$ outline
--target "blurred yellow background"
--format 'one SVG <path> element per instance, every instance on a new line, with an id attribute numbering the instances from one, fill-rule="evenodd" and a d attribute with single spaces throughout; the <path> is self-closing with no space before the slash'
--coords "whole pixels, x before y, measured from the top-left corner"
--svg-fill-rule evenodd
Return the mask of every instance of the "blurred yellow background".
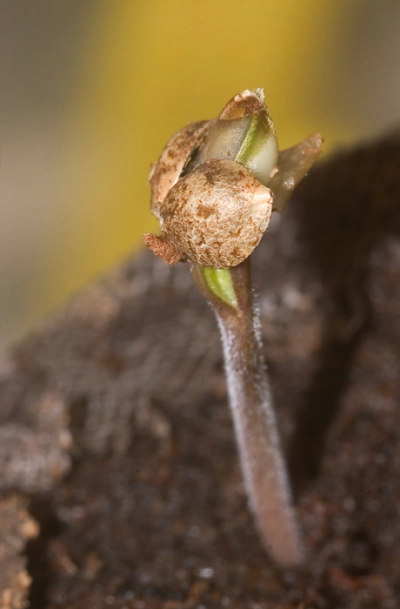
<path id="1" fill-rule="evenodd" d="M 230 96 L 246 88 L 263 87 L 281 146 L 286 148 L 318 129 L 325 137 L 325 153 L 344 143 L 374 134 L 400 119 L 399 98 L 400 3 L 395 0 L 301 0 L 169 0 L 60 0 L 56 3 L 51 0 L 0 0 L 0 88 L 0 349 L 22 335 L 70 293 L 139 246 L 142 233 L 158 229 L 148 210 L 149 196 L 147 177 L 151 162 L 156 159 L 168 138 L 185 123 L 215 116 Z"/>

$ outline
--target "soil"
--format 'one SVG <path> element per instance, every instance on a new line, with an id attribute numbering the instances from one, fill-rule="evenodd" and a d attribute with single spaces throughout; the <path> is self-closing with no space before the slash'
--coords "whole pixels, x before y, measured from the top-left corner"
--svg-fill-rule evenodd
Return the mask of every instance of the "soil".
<path id="1" fill-rule="evenodd" d="M 263 546 L 246 503 L 228 405 L 218 331 L 212 312 L 195 289 L 186 263 L 170 269 L 148 251 L 133 257 L 100 282 L 86 288 L 37 332 L 15 347 L 0 365 L 0 607 L 42 609 L 181 609 L 396 609 L 400 595 L 400 219 L 400 136 L 395 134 L 321 162 L 298 189 L 282 220 L 276 218 L 254 255 L 254 283 L 257 289 L 264 345 L 282 439 L 291 474 L 299 518 L 306 542 L 307 558 L 302 569 L 282 571 L 272 563 Z"/>

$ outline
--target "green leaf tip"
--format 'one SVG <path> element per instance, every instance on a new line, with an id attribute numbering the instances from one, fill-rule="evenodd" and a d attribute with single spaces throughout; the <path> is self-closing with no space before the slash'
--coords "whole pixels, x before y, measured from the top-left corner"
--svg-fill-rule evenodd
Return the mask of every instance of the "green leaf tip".
<path id="1" fill-rule="evenodd" d="M 202 267 L 202 273 L 207 286 L 215 297 L 234 308 L 237 308 L 237 300 L 233 285 L 230 268 L 218 269 L 210 267 Z"/>
<path id="2" fill-rule="evenodd" d="M 263 185 L 268 185 L 272 172 L 278 161 L 278 147 L 273 124 L 266 109 L 252 115 L 250 121 L 247 131 L 240 148 L 235 158 L 235 161 L 245 166 Z"/>
<path id="3" fill-rule="evenodd" d="M 263 143 L 265 136 L 265 130 L 259 118 L 259 114 L 254 114 L 251 118 L 249 127 L 240 148 L 235 160 L 240 163 L 245 165 L 249 159 L 257 154 Z"/>

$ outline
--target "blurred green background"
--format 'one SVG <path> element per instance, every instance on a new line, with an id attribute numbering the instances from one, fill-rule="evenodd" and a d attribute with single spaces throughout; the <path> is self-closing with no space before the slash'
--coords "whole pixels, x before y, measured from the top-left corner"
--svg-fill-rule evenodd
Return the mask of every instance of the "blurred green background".
<path id="1" fill-rule="evenodd" d="M 69 294 L 139 246 L 142 232 L 158 229 L 148 210 L 149 194 L 147 179 L 149 168 L 172 133 L 188 122 L 215 116 L 230 97 L 244 88 L 263 87 L 281 146 L 286 148 L 318 129 L 325 137 L 325 153 L 343 144 L 381 132 L 400 120 L 399 96 L 400 4 L 397 0 L 191 0 L 57 0 L 0 0 L 0 349 L 20 337 Z"/>

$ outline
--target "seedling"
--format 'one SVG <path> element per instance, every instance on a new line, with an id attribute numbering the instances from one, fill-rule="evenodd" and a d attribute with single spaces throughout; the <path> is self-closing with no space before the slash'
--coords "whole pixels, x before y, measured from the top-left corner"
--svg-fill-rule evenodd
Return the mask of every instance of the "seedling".
<path id="1" fill-rule="evenodd" d="M 280 445 L 267 375 L 263 359 L 259 315 L 254 305 L 251 278 L 251 255 L 267 228 L 273 210 L 282 213 L 293 190 L 315 161 L 321 151 L 322 137 L 318 132 L 292 148 L 279 152 L 273 123 L 266 108 L 262 89 L 244 91 L 230 100 L 217 119 L 187 125 L 170 140 L 151 172 L 150 183 L 152 188 L 151 211 L 160 220 L 161 236 L 146 234 L 143 238 L 145 244 L 168 264 L 189 260 L 194 281 L 214 310 L 221 333 L 229 397 L 243 474 L 250 504 L 266 547 L 276 562 L 283 566 L 299 565 L 303 558 L 302 540 L 293 507 L 286 469 Z"/>

